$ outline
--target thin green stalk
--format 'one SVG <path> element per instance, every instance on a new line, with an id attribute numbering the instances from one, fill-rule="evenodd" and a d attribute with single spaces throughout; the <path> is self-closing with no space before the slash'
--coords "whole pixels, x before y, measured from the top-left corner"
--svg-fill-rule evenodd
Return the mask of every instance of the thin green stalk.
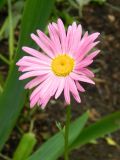
<path id="1" fill-rule="evenodd" d="M 0 95 L 3 91 L 3 89 L 0 83 Z"/>
<path id="2" fill-rule="evenodd" d="M 29 132 L 31 132 L 32 133 L 34 125 L 34 123 L 35 119 L 32 119 L 30 125 Z"/>
<path id="3" fill-rule="evenodd" d="M 1 40 L 5 31 L 7 27 L 9 22 L 9 18 L 7 17 L 4 22 L 1 28 L 0 29 L 0 40 Z"/>
<path id="4" fill-rule="evenodd" d="M 12 159 L 0 153 L 0 157 L 4 159 L 5 160 L 12 160 Z"/>
<path id="5" fill-rule="evenodd" d="M 71 107 L 69 104 L 66 108 L 66 118 L 65 131 L 64 139 L 65 143 L 63 144 L 65 144 L 64 148 L 65 146 L 64 151 L 64 158 L 65 160 L 69 160 L 69 155 L 68 157 L 69 151 L 68 145 L 69 135 L 69 129 L 70 123 L 71 111 Z"/>
<path id="6" fill-rule="evenodd" d="M 4 61 L 6 64 L 10 65 L 9 60 L 7 60 L 1 53 L 0 55 L 0 59 Z"/>
<path id="7" fill-rule="evenodd" d="M 12 12 L 11 4 L 11 0 L 8 0 L 8 10 L 9 24 L 9 48 L 10 58 L 10 62 L 11 62 L 13 57 L 14 51 L 14 39 L 13 26 Z"/>

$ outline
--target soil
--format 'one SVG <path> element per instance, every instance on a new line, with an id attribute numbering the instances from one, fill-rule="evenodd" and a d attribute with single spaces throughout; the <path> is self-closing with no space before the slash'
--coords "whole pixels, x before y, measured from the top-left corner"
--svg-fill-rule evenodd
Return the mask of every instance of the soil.
<path id="1" fill-rule="evenodd" d="M 85 93 L 81 94 L 82 103 L 79 105 L 73 101 L 72 108 L 72 118 L 74 119 L 79 116 L 87 110 L 90 110 L 91 115 L 90 118 L 89 123 L 95 122 L 95 121 L 104 116 L 115 111 L 118 111 L 120 106 L 120 73 L 120 57 L 119 53 L 120 49 L 120 9 L 117 10 L 111 7 L 106 4 L 102 5 L 94 4 L 96 3 L 91 3 L 83 8 L 83 16 L 81 19 L 78 15 L 78 11 L 75 9 L 69 11 L 72 16 L 76 17 L 77 21 L 81 23 L 84 29 L 90 32 L 97 31 L 101 33 L 100 40 L 101 42 L 98 47 L 101 51 L 100 55 L 98 56 L 93 65 L 92 68 L 97 68 L 96 79 L 95 77 L 96 86 L 92 86 L 84 85 L 86 89 Z M 26 104 L 13 131 L 2 152 L 6 156 L 12 157 L 14 151 L 21 137 L 20 128 L 25 132 L 29 130 L 31 118 L 35 120 L 33 130 L 35 134 L 38 141 L 37 146 L 36 144 L 35 150 L 45 141 L 51 136 L 55 134 L 58 130 L 55 124 L 55 121 L 61 121 L 63 124 L 65 120 L 65 110 L 62 104 L 62 100 L 56 103 L 53 99 L 45 111 L 41 111 L 38 107 L 31 115 L 31 113 Z M 120 148 L 116 146 L 112 146 L 108 144 L 105 138 L 97 140 L 97 144 L 88 144 L 81 148 L 74 151 L 70 154 L 71 160 L 120 160 Z M 119 146 L 120 144 L 120 131 L 118 131 L 113 134 L 109 135 L 114 139 Z M 120 0 L 110 0 L 109 3 L 113 6 L 120 7 Z M 2 63 L 0 67 L 0 71 L 3 72 L 3 68 L 8 68 Z M 6 40 L 1 42 L 6 49 L 7 44 Z M 7 50 L 5 50 L 0 46 L 0 51 L 3 52 Z M 55 5 L 59 10 L 60 5 Z M 63 6 L 62 10 L 66 9 Z M 0 160 L 4 160 L 1 157 Z M 6 72 L 3 74 L 6 75 Z"/>

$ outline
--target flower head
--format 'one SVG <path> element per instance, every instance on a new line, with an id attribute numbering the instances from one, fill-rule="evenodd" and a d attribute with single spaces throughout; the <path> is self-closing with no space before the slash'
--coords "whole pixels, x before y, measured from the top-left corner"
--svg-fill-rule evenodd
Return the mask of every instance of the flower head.
<path id="1" fill-rule="evenodd" d="M 19 67 L 19 71 L 24 72 L 19 78 L 19 80 L 23 80 L 29 78 L 34 78 L 26 84 L 25 89 L 30 89 L 34 88 L 34 89 L 30 97 L 30 106 L 32 107 L 37 104 L 44 108 L 50 99 L 54 96 L 56 100 L 64 91 L 65 102 L 70 105 L 70 93 L 72 94 L 76 101 L 80 103 L 81 101 L 79 94 L 79 92 L 85 92 L 84 88 L 81 86 L 80 82 L 86 82 L 91 84 L 95 84 L 91 78 L 95 76 L 92 71 L 90 71 L 87 67 L 93 62 L 93 58 L 99 53 L 99 50 L 91 51 L 99 42 L 94 42 L 100 33 L 94 33 L 89 36 L 87 31 L 82 37 L 82 29 L 81 25 L 78 25 L 74 22 L 69 26 L 67 32 L 61 19 L 58 19 L 57 23 L 53 23 L 48 25 L 49 37 L 48 37 L 41 31 L 37 29 L 37 35 L 31 33 L 31 38 L 35 41 L 42 51 L 39 51 L 29 47 L 24 47 L 21 49 L 30 55 L 25 56 L 18 61 L 17 64 Z"/>

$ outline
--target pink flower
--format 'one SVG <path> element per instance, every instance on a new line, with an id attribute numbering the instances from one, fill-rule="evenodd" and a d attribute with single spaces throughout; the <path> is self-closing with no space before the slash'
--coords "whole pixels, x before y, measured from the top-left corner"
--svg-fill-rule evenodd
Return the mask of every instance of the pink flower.
<path id="1" fill-rule="evenodd" d="M 74 22 L 69 26 L 67 31 L 65 31 L 64 25 L 61 19 L 58 19 L 57 23 L 53 23 L 48 25 L 49 37 L 48 37 L 41 31 L 37 29 L 37 35 L 31 33 L 31 38 L 35 41 L 42 51 L 42 52 L 29 47 L 23 47 L 22 50 L 29 54 L 29 56 L 25 56 L 18 61 L 17 64 L 19 67 L 19 71 L 24 72 L 19 78 L 19 80 L 23 80 L 29 78 L 34 78 L 26 84 L 25 89 L 30 89 L 34 88 L 34 89 L 30 97 L 30 106 L 32 107 L 36 105 L 41 105 L 42 108 L 44 108 L 50 99 L 54 96 L 56 100 L 64 91 L 65 102 L 70 105 L 70 93 L 72 94 L 76 101 L 80 103 L 81 101 L 79 94 L 79 92 L 83 92 L 85 91 L 79 82 L 84 82 L 94 84 L 93 80 L 91 78 L 95 76 L 92 71 L 87 68 L 93 61 L 94 57 L 99 53 L 99 50 L 94 51 L 90 52 L 99 42 L 94 42 L 99 34 L 98 32 L 90 35 L 89 36 L 87 31 L 82 37 L 82 29 L 81 25 L 78 25 Z"/>

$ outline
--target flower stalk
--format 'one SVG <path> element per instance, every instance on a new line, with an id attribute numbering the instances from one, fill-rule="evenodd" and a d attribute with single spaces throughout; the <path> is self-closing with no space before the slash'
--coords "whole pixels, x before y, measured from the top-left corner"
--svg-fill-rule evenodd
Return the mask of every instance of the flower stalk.
<path id="1" fill-rule="evenodd" d="M 69 104 L 66 108 L 66 121 L 65 128 L 64 141 L 64 158 L 65 160 L 69 160 L 69 128 L 70 124 L 71 112 L 71 107 Z"/>

